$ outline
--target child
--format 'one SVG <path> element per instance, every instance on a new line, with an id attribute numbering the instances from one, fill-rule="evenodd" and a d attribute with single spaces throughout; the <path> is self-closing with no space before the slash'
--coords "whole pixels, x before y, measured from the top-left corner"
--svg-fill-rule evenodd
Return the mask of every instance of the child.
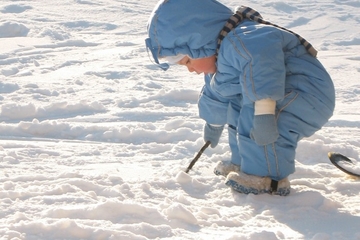
<path id="1" fill-rule="evenodd" d="M 148 36 L 146 45 L 156 63 L 165 70 L 169 67 L 167 63 L 176 63 L 186 66 L 190 72 L 204 74 L 205 84 L 200 96 L 198 104 L 200 117 L 206 121 L 204 128 L 204 141 L 210 141 L 213 148 L 217 145 L 224 127 L 228 126 L 230 150 L 232 154 L 230 162 L 220 162 L 214 169 L 215 174 L 226 176 L 226 185 L 242 193 L 249 194 L 271 193 L 284 196 L 290 193 L 289 175 L 295 172 L 295 155 L 297 144 L 302 138 L 310 136 L 322 127 L 333 114 L 335 99 L 334 87 L 331 78 L 316 57 L 316 50 L 307 42 L 298 35 L 278 26 L 273 26 L 263 20 L 260 14 L 246 7 L 239 8 L 236 15 L 227 7 L 215 0 L 161 0 L 154 9 L 148 23 Z"/>

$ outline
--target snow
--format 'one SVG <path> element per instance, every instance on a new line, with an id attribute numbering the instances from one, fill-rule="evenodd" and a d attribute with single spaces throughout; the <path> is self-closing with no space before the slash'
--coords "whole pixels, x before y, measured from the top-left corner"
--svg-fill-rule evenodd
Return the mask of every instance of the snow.
<path id="1" fill-rule="evenodd" d="M 309 239 L 318 240 L 360 239 L 360 179 L 348 176 L 331 164 L 327 157 L 328 151 L 339 152 L 353 159 L 359 159 L 360 147 L 360 2 L 355 0 L 303 1 L 277 0 L 262 1 L 258 0 L 248 1 L 222 0 L 229 6 L 247 5 L 259 10 L 265 19 L 290 28 L 306 38 L 320 51 L 318 56 L 333 78 L 336 87 L 337 103 L 334 115 L 322 130 L 299 143 L 296 156 L 297 172 L 290 176 L 291 192 L 287 197 L 264 195 L 243 195 L 230 190 L 224 183 L 224 178 L 212 174 L 215 163 L 230 158 L 226 130 L 217 148 L 206 150 L 188 175 L 184 171 L 204 143 L 202 137 L 203 122 L 197 115 L 197 98 L 203 83 L 202 77 L 189 73 L 181 66 L 173 67 L 165 72 L 153 65 L 148 58 L 144 43 L 146 35 L 146 21 L 157 1 L 111 0 L 14 1 L 4 0 L 0 4 L 0 103 L 0 239 L 228 239 Z"/>

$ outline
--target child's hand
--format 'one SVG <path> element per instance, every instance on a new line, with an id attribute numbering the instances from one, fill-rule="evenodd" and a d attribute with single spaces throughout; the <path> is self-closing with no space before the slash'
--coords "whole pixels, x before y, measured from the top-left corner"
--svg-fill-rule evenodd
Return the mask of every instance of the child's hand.
<path id="1" fill-rule="evenodd" d="M 204 127 L 204 138 L 205 142 L 210 141 L 211 143 L 211 148 L 215 148 L 218 144 L 219 140 L 223 130 L 224 126 L 217 126 L 211 125 L 207 123 L 206 123 Z"/>
<path id="2" fill-rule="evenodd" d="M 271 114 L 266 114 L 262 115 L 255 115 L 253 123 L 253 127 L 251 131 L 250 136 L 256 143 L 258 145 L 262 146 L 270 144 L 276 141 L 279 136 L 279 135 L 276 122 L 275 115 Z"/>

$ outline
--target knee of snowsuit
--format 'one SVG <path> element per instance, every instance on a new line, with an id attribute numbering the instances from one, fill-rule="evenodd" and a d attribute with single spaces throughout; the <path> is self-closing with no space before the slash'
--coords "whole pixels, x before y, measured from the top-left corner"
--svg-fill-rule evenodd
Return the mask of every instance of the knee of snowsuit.
<path id="1" fill-rule="evenodd" d="M 249 105 L 243 106 L 239 117 L 238 132 L 238 140 L 242 171 L 248 174 L 260 176 L 268 176 L 275 180 L 280 180 L 295 172 L 295 163 L 294 163 L 297 144 L 303 137 L 308 137 L 320 129 L 328 120 L 332 116 L 334 105 L 325 104 L 320 100 L 310 94 L 295 90 L 293 90 L 287 94 L 285 98 L 277 102 L 276 113 L 278 130 L 280 135 L 276 142 L 272 144 L 261 146 L 257 145 L 250 137 L 250 132 L 252 127 L 252 123 L 254 115 L 254 110 L 253 105 Z"/>

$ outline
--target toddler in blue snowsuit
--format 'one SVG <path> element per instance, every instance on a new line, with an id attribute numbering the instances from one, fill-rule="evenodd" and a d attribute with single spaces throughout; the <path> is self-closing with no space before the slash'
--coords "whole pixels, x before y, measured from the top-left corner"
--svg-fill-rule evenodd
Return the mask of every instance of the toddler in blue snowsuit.
<path id="1" fill-rule="evenodd" d="M 231 162 L 220 162 L 215 168 L 215 174 L 226 176 L 226 184 L 235 190 L 244 193 L 269 193 L 287 196 L 291 192 L 288 176 L 295 171 L 295 155 L 297 144 L 302 138 L 310 136 L 322 127 L 333 114 L 335 103 L 334 87 L 330 76 L 316 57 L 316 50 L 301 37 L 281 27 L 264 24 L 260 14 L 246 7 L 239 8 L 236 15 L 227 7 L 215 0 L 161 0 L 153 10 L 148 23 L 148 35 L 146 45 L 154 60 L 165 71 L 168 67 L 168 63 L 175 63 L 186 66 L 190 72 L 196 72 L 205 76 L 205 85 L 200 95 L 198 104 L 200 117 L 206 121 L 204 128 L 204 141 L 211 141 L 211 147 L 216 147 L 225 125 L 228 125 L 229 143 L 232 153 Z"/>

